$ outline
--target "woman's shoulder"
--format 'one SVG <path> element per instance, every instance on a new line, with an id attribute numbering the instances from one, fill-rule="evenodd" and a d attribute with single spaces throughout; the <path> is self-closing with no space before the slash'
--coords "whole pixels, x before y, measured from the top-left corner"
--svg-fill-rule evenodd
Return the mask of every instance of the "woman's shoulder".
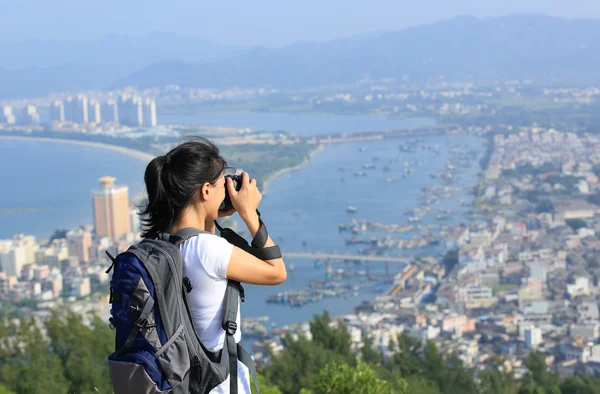
<path id="1" fill-rule="evenodd" d="M 198 260 L 202 265 L 210 276 L 221 279 L 225 278 L 227 266 L 233 250 L 233 246 L 224 239 L 217 235 L 209 233 L 203 233 L 186 240 L 182 246 L 182 251 L 186 265 L 193 264 Z"/>
<path id="2" fill-rule="evenodd" d="M 203 232 L 185 241 L 182 245 L 185 247 L 197 247 L 201 246 L 204 248 L 223 247 L 229 244 L 226 240 L 218 235 L 211 233 L 207 232 Z"/>

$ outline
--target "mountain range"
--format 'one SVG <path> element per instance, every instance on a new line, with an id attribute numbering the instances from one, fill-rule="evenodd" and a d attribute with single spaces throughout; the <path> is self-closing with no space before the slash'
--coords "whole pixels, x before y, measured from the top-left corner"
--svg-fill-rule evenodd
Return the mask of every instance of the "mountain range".
<path id="1" fill-rule="evenodd" d="M 158 33 L 143 37 L 110 36 L 95 42 L 38 42 L 0 45 L 0 53 L 7 53 L 0 61 L 0 96 L 9 97 L 39 95 L 62 90 L 135 86 L 141 88 L 176 84 L 187 87 L 222 88 L 236 86 L 247 87 L 268 86 L 280 88 L 297 88 L 352 83 L 367 77 L 374 79 L 387 78 L 418 80 L 442 75 L 452 78 L 526 78 L 545 79 L 556 78 L 575 81 L 598 81 L 600 77 L 600 20 L 565 19 L 536 14 L 518 14 L 484 19 L 464 16 L 394 32 L 371 34 L 323 42 L 304 42 L 278 48 L 256 48 L 224 47 L 201 39 L 187 38 L 165 33 Z"/>

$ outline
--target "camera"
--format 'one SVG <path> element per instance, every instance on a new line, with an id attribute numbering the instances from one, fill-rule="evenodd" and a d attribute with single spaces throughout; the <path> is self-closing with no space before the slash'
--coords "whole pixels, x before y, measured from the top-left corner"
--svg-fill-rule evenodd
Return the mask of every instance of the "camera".
<path id="1" fill-rule="evenodd" d="M 234 188 L 236 191 L 240 190 L 242 183 L 242 179 L 241 170 L 237 170 L 232 167 L 227 167 L 224 171 L 224 176 L 227 181 L 228 178 L 232 180 Z M 233 208 L 229 194 L 227 186 L 225 188 L 225 198 L 220 207 L 220 210 L 228 210 Z"/>

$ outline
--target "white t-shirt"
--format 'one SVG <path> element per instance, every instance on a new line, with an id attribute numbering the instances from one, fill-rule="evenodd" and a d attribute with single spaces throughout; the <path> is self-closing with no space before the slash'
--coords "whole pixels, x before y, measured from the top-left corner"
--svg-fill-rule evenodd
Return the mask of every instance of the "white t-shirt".
<path id="1" fill-rule="evenodd" d="M 218 235 L 203 233 L 184 242 L 180 247 L 184 264 L 184 275 L 190 279 L 193 289 L 188 295 L 188 302 L 195 329 L 203 345 L 209 350 L 214 352 L 222 349 L 225 339 L 225 332 L 222 327 L 222 322 L 224 298 L 227 285 L 226 271 L 234 246 Z M 238 390 L 239 394 L 251 394 L 249 372 L 247 367 L 238 361 Z M 217 394 L 230 394 L 229 378 L 210 392 Z M 241 336 L 240 312 L 238 303 L 237 325 L 238 329 L 234 336 L 236 342 L 240 342 Z"/>

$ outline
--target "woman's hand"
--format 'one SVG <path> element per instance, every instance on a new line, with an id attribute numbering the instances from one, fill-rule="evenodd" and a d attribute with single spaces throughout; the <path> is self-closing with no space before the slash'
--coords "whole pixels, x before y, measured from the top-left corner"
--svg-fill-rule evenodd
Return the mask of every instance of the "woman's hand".
<path id="1" fill-rule="evenodd" d="M 226 179 L 228 191 L 234 210 L 237 211 L 242 218 L 246 217 L 250 214 L 255 213 L 262 199 L 262 195 L 258 189 L 255 179 L 250 179 L 249 174 L 243 171 L 240 190 L 236 191 L 233 185 L 233 181 L 228 178 Z"/>

